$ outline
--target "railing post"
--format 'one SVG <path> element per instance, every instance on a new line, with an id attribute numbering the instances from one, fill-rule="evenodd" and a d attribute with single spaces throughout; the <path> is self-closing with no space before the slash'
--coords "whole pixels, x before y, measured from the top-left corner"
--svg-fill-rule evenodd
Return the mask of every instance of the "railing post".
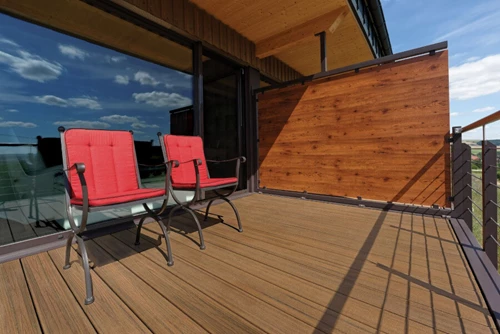
<path id="1" fill-rule="evenodd" d="M 453 193 L 453 201 L 454 207 L 451 216 L 454 218 L 459 218 L 464 220 L 472 232 L 472 200 L 471 202 L 472 195 L 471 156 L 471 151 L 470 146 L 462 143 L 462 127 L 453 127 L 452 134 L 452 171 Z"/>
<path id="2" fill-rule="evenodd" d="M 492 142 L 482 140 L 483 161 L 482 165 L 483 195 L 483 249 L 497 270 L 498 268 L 497 243 L 497 233 L 498 229 L 497 222 L 497 195 L 497 147 Z"/>

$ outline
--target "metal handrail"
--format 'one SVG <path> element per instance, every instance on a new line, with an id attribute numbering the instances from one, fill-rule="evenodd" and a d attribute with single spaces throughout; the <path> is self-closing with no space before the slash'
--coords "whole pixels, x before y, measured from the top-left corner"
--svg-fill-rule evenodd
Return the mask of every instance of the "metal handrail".
<path id="1" fill-rule="evenodd" d="M 482 127 L 490 123 L 500 120 L 500 110 L 487 116 L 464 127 L 462 127 L 461 132 L 462 133 L 473 130 L 477 128 Z"/>

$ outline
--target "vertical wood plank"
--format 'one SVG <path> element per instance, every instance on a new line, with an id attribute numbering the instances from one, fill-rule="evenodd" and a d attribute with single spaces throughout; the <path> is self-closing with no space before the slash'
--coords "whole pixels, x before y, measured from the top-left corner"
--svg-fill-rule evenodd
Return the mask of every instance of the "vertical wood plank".
<path id="1" fill-rule="evenodd" d="M 211 18 L 209 14 L 205 11 L 203 11 L 203 37 L 206 42 L 211 43 L 212 43 L 212 39 L 211 22 Z"/>
<path id="2" fill-rule="evenodd" d="M 185 2 L 184 3 L 184 21 L 185 29 L 188 33 L 193 34 L 194 34 L 194 21 L 193 14 L 194 6 L 191 2 L 187 1 Z"/>
<path id="3" fill-rule="evenodd" d="M 177 27 L 181 29 L 184 29 L 184 1 L 182 0 L 173 0 L 173 24 Z"/>
<path id="4" fill-rule="evenodd" d="M 201 15 L 201 11 L 197 6 L 193 6 L 193 34 L 197 37 L 201 39 L 202 37 L 202 28 Z"/>
<path id="5" fill-rule="evenodd" d="M 217 47 L 220 48 L 220 30 L 219 26 L 220 22 L 214 17 L 212 16 L 211 20 L 212 30 L 212 44 Z"/>
<path id="6" fill-rule="evenodd" d="M 161 5 L 161 18 L 167 22 L 173 24 L 173 4 L 172 0 L 161 0 L 160 7 Z"/>

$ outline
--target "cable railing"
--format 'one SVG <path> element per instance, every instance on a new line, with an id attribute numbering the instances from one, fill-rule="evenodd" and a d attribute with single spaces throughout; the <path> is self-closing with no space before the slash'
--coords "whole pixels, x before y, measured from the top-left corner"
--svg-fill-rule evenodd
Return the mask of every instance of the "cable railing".
<path id="1" fill-rule="evenodd" d="M 486 138 L 486 125 L 500 120 L 500 110 L 484 118 L 464 127 L 453 127 L 451 142 L 452 142 L 453 194 L 452 198 L 454 205 L 453 216 L 463 219 L 481 245 L 484 251 L 494 265 L 498 270 L 498 253 L 500 249 L 500 243 L 498 235 L 499 224 L 498 219 L 500 208 L 498 201 L 500 189 L 497 175 L 499 170 L 497 152 L 497 146 Z M 462 142 L 462 135 L 467 132 L 482 127 L 481 148 L 473 155 L 472 147 Z"/>

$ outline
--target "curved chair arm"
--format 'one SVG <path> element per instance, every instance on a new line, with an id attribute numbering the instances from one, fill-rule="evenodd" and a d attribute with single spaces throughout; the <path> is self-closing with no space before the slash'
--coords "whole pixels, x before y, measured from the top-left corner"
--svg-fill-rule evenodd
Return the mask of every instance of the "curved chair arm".
<path id="1" fill-rule="evenodd" d="M 75 226 L 77 225 L 73 222 L 74 227 L 72 226 L 77 235 L 85 230 L 88 218 L 88 211 L 89 207 L 88 200 L 88 190 L 87 185 L 84 174 L 86 169 L 85 163 L 76 163 L 71 166 L 64 171 L 68 172 L 75 168 L 78 175 L 82 190 L 82 215 L 80 224 L 79 228 Z M 68 201 L 70 197 L 68 192 Z M 68 202 L 68 208 L 70 205 Z"/>
<path id="2" fill-rule="evenodd" d="M 242 156 L 234 158 L 225 160 L 206 160 L 207 162 L 214 163 L 223 163 L 230 162 L 238 160 L 240 160 L 241 163 L 245 163 L 246 162 L 246 158 L 243 156 Z"/>
<path id="3" fill-rule="evenodd" d="M 240 157 L 224 160 L 206 160 L 207 162 L 214 163 L 223 163 L 237 161 L 236 166 L 236 170 L 235 174 L 237 179 L 238 179 L 238 185 L 239 183 L 239 175 L 240 167 L 241 163 L 245 163 L 246 162 L 246 158 L 244 156 L 240 156 Z"/>

